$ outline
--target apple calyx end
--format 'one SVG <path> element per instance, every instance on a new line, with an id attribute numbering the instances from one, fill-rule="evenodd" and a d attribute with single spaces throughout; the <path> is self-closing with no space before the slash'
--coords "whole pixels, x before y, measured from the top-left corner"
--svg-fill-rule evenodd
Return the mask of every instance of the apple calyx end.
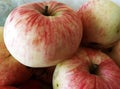
<path id="1" fill-rule="evenodd" d="M 99 65 L 97 64 L 94 64 L 90 65 L 90 66 L 89 70 L 90 74 L 95 74 L 96 76 L 98 71 Z"/>

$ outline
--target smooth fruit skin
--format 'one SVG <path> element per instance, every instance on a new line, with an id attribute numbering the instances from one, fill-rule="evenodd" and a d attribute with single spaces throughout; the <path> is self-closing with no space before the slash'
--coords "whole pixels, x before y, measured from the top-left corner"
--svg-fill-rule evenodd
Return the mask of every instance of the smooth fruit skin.
<path id="1" fill-rule="evenodd" d="M 6 58 L 10 55 L 10 54 L 7 48 L 6 47 L 5 43 L 4 42 L 3 33 L 4 27 L 2 26 L 0 26 L 0 63 Z"/>
<path id="2" fill-rule="evenodd" d="M 4 60 L 4 61 L 0 63 L 0 86 L 13 85 L 20 85 L 20 84 L 25 82 L 26 81 L 32 76 L 32 72 L 31 69 L 29 69 L 25 66 L 16 60 L 14 57 L 10 56 L 8 57 Z"/>
<path id="3" fill-rule="evenodd" d="M 29 79 L 32 74 L 32 72 L 28 69 L 27 68 L 27 67 L 18 62 L 15 58 L 11 56 L 11 55 L 7 49 L 4 42 L 3 36 L 3 32 L 4 28 L 3 30 L 4 27 L 0 27 L 0 89 L 18 89 L 16 88 L 8 85 L 20 85 L 18 84 L 22 83 L 28 79 Z"/>
<path id="4" fill-rule="evenodd" d="M 18 7 L 11 12 L 6 21 L 4 29 L 4 37 L 5 43 L 8 49 L 13 56 L 20 62 L 25 65 L 32 67 L 44 67 L 56 65 L 59 62 L 67 58 L 72 56 L 77 50 L 80 44 L 80 43 L 82 36 L 82 25 L 80 19 L 79 21 L 77 14 L 77 13 L 67 6 L 65 4 L 54 1 L 49 1 L 51 2 L 46 2 L 38 3 L 40 2 L 26 4 Z M 50 15 L 51 16 L 47 16 L 43 15 L 43 12 L 45 12 L 45 7 L 48 6 L 48 12 Z"/>
<path id="5" fill-rule="evenodd" d="M 108 53 L 109 56 L 114 60 L 116 64 L 120 67 L 120 41 L 118 41 L 111 49 Z"/>
<path id="6" fill-rule="evenodd" d="M 82 20 L 83 26 L 83 38 L 82 43 L 84 43 L 86 45 L 91 44 L 89 45 L 95 44 L 93 45 L 100 47 L 100 48 L 104 47 L 102 48 L 107 48 L 111 46 L 117 41 L 120 39 L 120 7 L 116 4 L 114 3 L 110 0 L 89 0 L 88 2 L 82 5 L 78 12 L 77 12 L 79 16 Z"/>
<path id="7" fill-rule="evenodd" d="M 119 68 L 109 56 L 102 52 L 98 50 L 96 50 L 89 48 L 80 48 L 78 52 L 72 58 L 68 60 L 66 60 L 58 64 L 57 64 L 53 77 L 53 89 L 119 89 L 120 81 L 120 70 Z M 96 64 L 98 65 L 98 69 L 96 70 L 96 74 L 94 74 L 90 73 L 90 67 L 92 64 Z"/>
<path id="8" fill-rule="evenodd" d="M 12 86 L 0 86 L 0 89 L 20 89 Z"/>

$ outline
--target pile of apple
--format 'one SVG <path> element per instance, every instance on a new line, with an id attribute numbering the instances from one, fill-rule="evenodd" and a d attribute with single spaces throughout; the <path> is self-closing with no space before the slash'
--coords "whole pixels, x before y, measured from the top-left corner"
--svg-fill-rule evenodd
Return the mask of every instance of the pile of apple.
<path id="1" fill-rule="evenodd" d="M 85 3 L 76 11 L 71 8 L 67 5 L 63 3 L 56 1 L 50 0 L 52 1 L 41 2 L 37 2 L 24 4 L 19 6 L 12 11 L 7 18 L 5 23 L 4 28 L 0 28 L 0 72 L 0 89 L 120 89 L 119 84 L 120 86 L 120 7 L 116 4 L 109 0 L 89 0 Z"/>

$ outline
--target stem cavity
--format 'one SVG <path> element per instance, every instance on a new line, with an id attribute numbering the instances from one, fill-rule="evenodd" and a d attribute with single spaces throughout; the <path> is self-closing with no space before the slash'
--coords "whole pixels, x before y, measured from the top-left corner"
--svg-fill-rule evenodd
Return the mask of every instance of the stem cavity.
<path id="1" fill-rule="evenodd" d="M 89 69 L 90 74 L 95 74 L 96 76 L 98 71 L 99 65 L 95 64 L 94 64 L 92 64 Z"/>
<path id="2" fill-rule="evenodd" d="M 45 6 L 44 12 L 42 13 L 46 16 L 47 16 L 51 15 L 48 13 L 48 6 Z"/>

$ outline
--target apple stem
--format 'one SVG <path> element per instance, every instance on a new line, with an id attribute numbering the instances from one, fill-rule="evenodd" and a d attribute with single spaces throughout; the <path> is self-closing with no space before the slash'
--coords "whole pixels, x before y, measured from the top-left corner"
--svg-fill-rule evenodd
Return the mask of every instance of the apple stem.
<path id="1" fill-rule="evenodd" d="M 45 10 L 43 14 L 46 16 L 49 16 L 48 10 L 48 6 L 45 6 Z"/>
<path id="2" fill-rule="evenodd" d="M 98 68 L 99 66 L 97 64 L 93 64 L 91 65 L 89 70 L 91 74 L 97 74 Z"/>

